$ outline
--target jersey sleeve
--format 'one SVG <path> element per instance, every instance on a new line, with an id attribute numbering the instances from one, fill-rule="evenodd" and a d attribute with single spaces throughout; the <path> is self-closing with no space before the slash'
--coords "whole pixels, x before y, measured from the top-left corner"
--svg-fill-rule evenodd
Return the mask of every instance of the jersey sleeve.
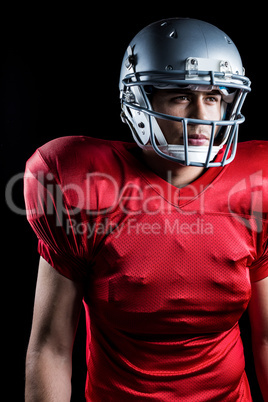
<path id="1" fill-rule="evenodd" d="M 255 282 L 265 278 L 268 277 L 268 231 L 267 224 L 263 226 L 262 237 L 262 243 L 261 250 L 259 258 L 256 259 L 250 267 L 250 276 L 251 282 Z"/>
<path id="2" fill-rule="evenodd" d="M 24 179 L 24 193 L 27 217 L 30 224 L 38 238 L 38 251 L 41 256 L 61 274 L 74 281 L 83 281 L 86 275 L 89 262 L 89 254 L 85 248 L 85 243 L 82 230 L 77 230 L 78 225 L 82 225 L 83 218 L 80 211 L 76 208 L 72 208 L 66 201 L 61 186 L 59 175 L 56 170 L 51 170 L 38 150 L 37 150 L 31 158 L 27 161 Z"/>
<path id="3" fill-rule="evenodd" d="M 268 250 L 266 250 L 265 254 L 257 261 L 251 266 L 250 270 L 250 274 L 251 282 L 255 282 L 265 278 L 268 277 Z"/>

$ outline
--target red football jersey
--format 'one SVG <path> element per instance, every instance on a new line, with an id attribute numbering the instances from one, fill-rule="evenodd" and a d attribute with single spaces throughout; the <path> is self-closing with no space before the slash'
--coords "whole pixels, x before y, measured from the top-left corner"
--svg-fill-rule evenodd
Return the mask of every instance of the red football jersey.
<path id="1" fill-rule="evenodd" d="M 236 159 L 226 167 L 210 168 L 197 180 L 184 188 L 176 188 L 149 170 L 139 158 L 140 149 L 135 144 L 99 140 L 86 137 L 67 137 L 54 140 L 38 149 L 28 162 L 25 177 L 25 196 L 28 220 L 39 238 L 39 252 L 58 272 L 72 280 L 85 282 L 84 304 L 87 318 L 87 362 L 86 401 L 188 401 L 252 401 L 244 367 L 244 356 L 238 321 L 248 304 L 251 293 L 251 281 L 257 281 L 268 276 L 267 225 L 267 177 L 268 143 L 256 141 L 239 144 Z"/>

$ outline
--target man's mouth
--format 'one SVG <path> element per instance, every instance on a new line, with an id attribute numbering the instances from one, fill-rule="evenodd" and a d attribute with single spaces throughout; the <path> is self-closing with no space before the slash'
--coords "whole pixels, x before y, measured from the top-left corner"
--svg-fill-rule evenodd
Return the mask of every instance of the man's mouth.
<path id="1" fill-rule="evenodd" d="M 209 144 L 209 138 L 207 135 L 203 134 L 189 134 L 188 137 L 188 145 L 197 146 L 208 146 Z"/>

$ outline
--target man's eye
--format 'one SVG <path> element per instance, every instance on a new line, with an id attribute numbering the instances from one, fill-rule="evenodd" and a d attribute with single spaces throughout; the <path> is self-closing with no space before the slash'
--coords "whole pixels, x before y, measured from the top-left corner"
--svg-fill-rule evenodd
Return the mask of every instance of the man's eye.
<path id="1" fill-rule="evenodd" d="M 205 99 L 209 102 L 218 102 L 219 101 L 219 97 L 215 97 L 211 96 L 212 97 L 208 97 Z"/>
<path id="2" fill-rule="evenodd" d="M 172 99 L 175 101 L 179 101 L 177 102 L 184 101 L 189 101 L 189 97 L 185 95 L 181 95 L 180 96 L 176 96 L 176 97 Z"/>

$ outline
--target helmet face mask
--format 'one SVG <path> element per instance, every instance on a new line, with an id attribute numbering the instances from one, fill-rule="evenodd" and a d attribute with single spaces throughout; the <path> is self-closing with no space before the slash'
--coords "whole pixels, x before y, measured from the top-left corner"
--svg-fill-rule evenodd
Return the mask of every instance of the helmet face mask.
<path id="1" fill-rule="evenodd" d="M 241 109 L 246 96 L 250 89 L 250 80 L 245 77 L 239 53 L 230 38 L 216 27 L 201 21 L 188 19 L 171 19 L 157 22 L 143 29 L 132 41 L 126 52 L 121 69 L 120 84 L 122 111 L 122 120 L 128 124 L 135 140 L 140 147 L 146 149 L 153 148 L 158 155 L 170 160 L 184 165 L 201 166 L 222 166 L 234 160 L 238 138 L 238 127 L 245 119 L 241 113 Z M 153 109 L 151 99 L 153 89 L 183 88 L 193 91 L 205 91 L 218 90 L 222 97 L 222 115 L 220 120 L 202 120 L 169 115 L 157 112 Z M 183 145 L 168 143 L 164 134 L 159 126 L 160 119 L 180 122 L 183 128 Z M 210 127 L 211 133 L 209 146 L 188 146 L 188 137 L 189 125 L 205 125 Z M 215 157 L 225 144 L 226 145 L 220 161 L 212 162 Z"/>

